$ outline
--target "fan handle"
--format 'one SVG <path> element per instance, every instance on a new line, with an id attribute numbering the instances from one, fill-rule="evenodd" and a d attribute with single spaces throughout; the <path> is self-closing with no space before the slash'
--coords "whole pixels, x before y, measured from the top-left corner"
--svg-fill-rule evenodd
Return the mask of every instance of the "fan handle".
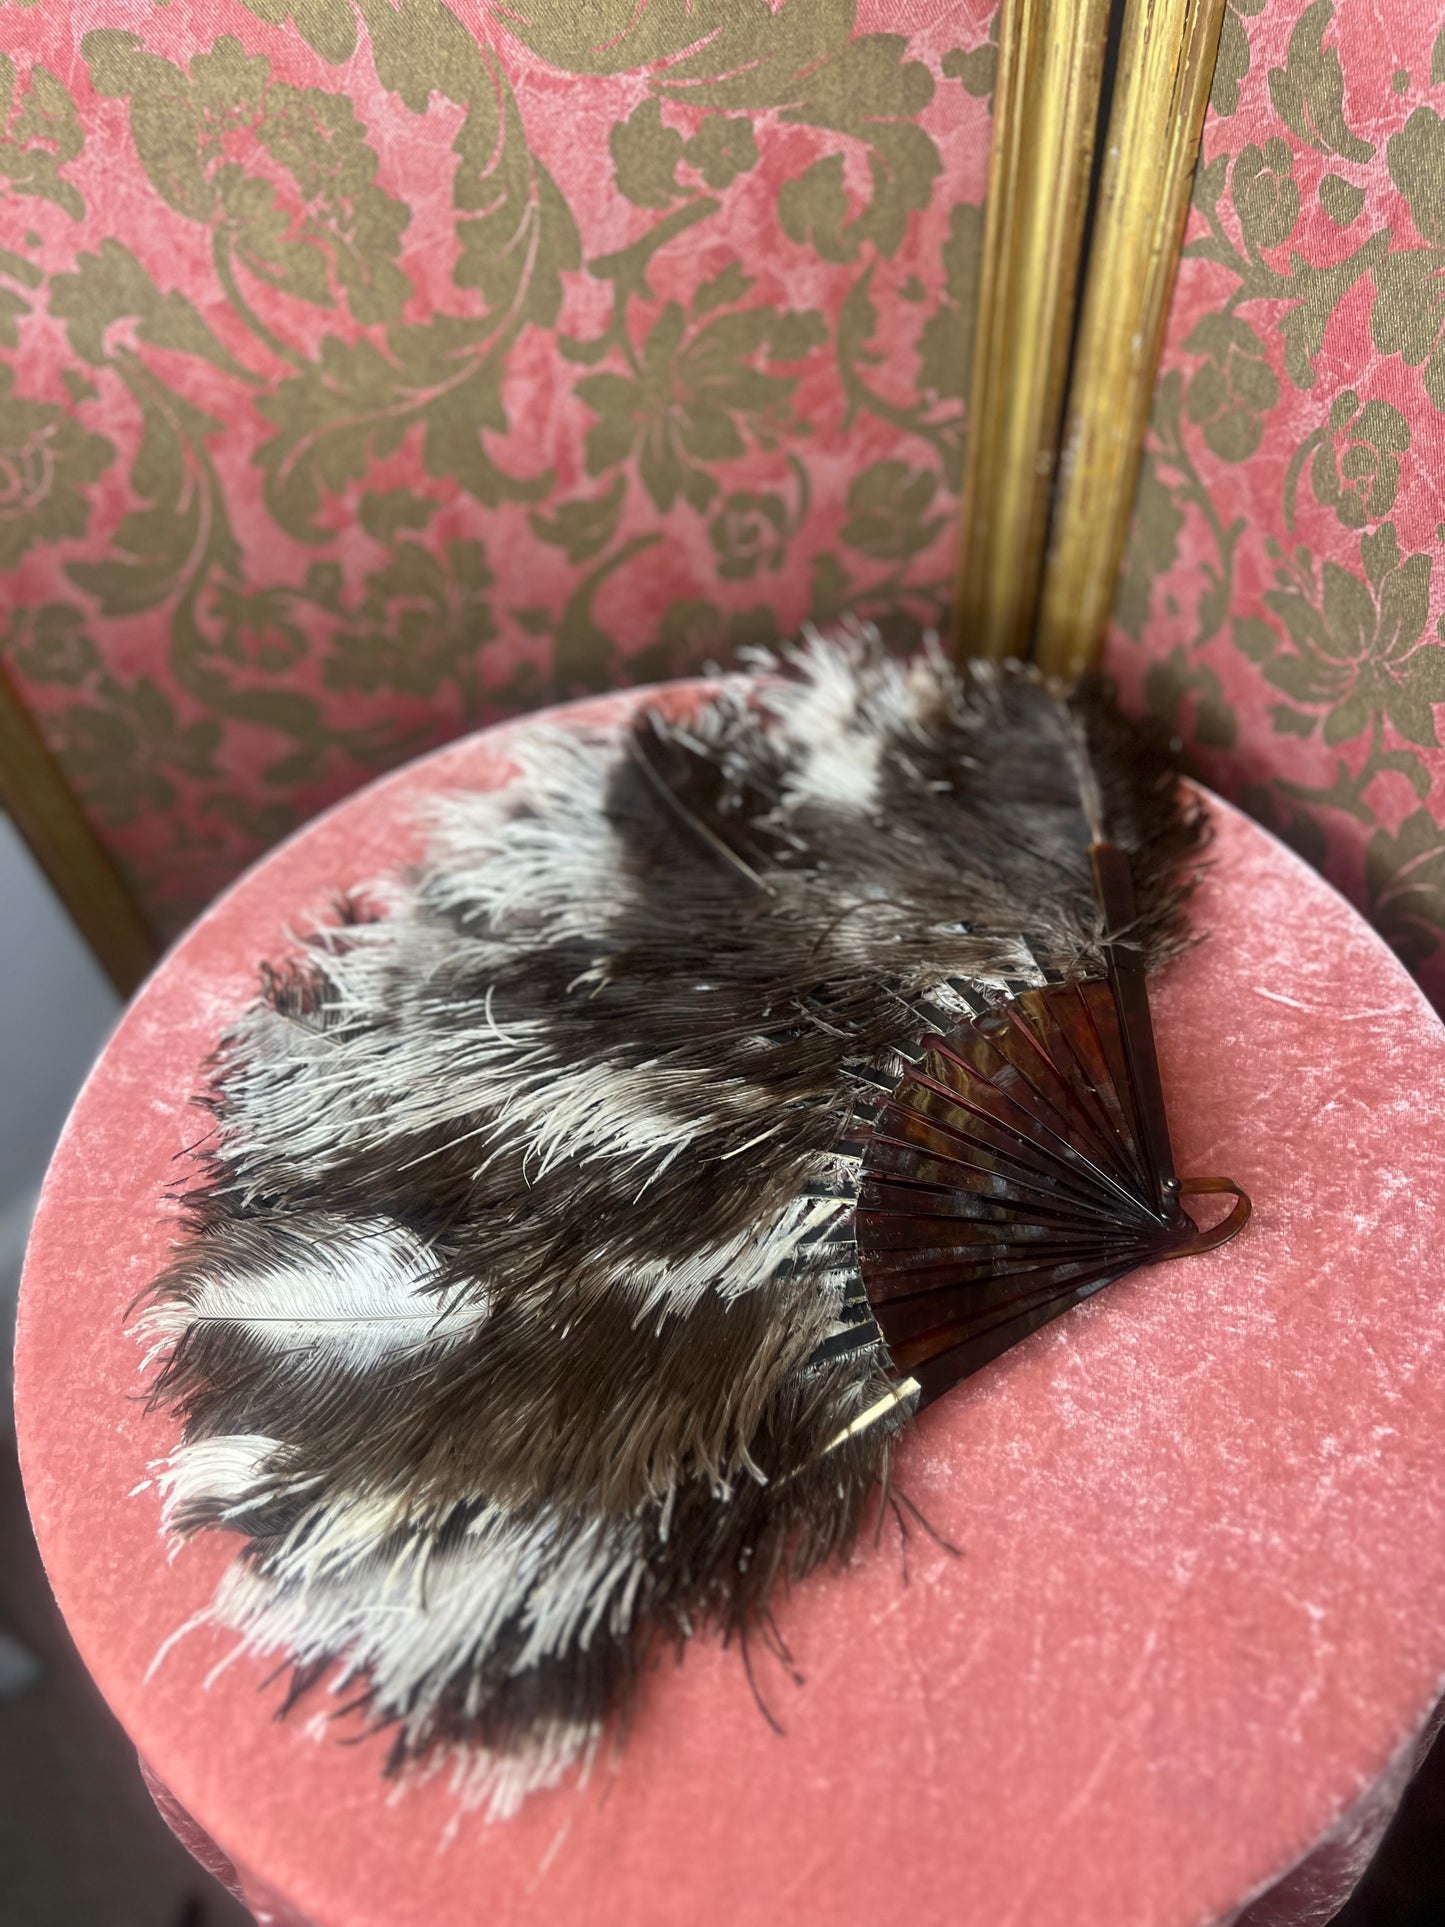
<path id="1" fill-rule="evenodd" d="M 1164 1254 L 1160 1262 L 1214 1250 L 1231 1239 L 1248 1223 L 1252 1208 L 1250 1196 L 1234 1181 L 1220 1176 L 1185 1179 L 1179 1186 L 1179 1195 L 1225 1194 L 1234 1196 L 1236 1203 L 1227 1215 L 1217 1224 L 1208 1230 L 1197 1230 L 1194 1237 Z"/>

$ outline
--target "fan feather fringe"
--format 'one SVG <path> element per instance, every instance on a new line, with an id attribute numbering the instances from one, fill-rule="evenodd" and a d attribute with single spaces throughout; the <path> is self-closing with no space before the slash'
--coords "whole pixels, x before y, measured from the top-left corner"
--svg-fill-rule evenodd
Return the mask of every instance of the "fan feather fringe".
<path id="1" fill-rule="evenodd" d="M 684 809 L 670 809 L 621 731 L 537 726 L 517 738 L 518 779 L 497 793 L 449 795 L 431 807 L 429 857 L 417 875 L 310 937 L 221 1041 L 206 1102 L 216 1123 L 185 1205 L 186 1239 L 144 1313 L 156 1403 L 179 1414 L 185 1437 L 160 1476 L 168 1533 L 226 1527 L 246 1540 L 208 1616 L 292 1669 L 291 1700 L 320 1683 L 392 1734 L 392 1767 L 450 1764 L 460 1797 L 500 1815 L 592 1754 L 652 1652 L 709 1625 L 729 1638 L 764 1629 L 775 1585 L 847 1554 L 888 1469 L 902 1408 L 827 1449 L 889 1390 L 879 1345 L 848 1348 L 850 1275 L 830 1234 L 846 1231 L 854 1169 L 839 1149 L 869 1078 L 896 1076 L 920 1003 L 962 1017 L 966 993 L 1102 972 L 1101 931 L 1086 860 L 1090 793 L 1133 862 L 1141 913 L 1135 939 L 1155 966 L 1184 940 L 1182 870 L 1204 834 L 1164 758 L 1089 694 L 1066 700 L 1025 670 L 890 659 L 861 627 L 723 682 L 685 723 L 637 725 L 677 772 Z"/>

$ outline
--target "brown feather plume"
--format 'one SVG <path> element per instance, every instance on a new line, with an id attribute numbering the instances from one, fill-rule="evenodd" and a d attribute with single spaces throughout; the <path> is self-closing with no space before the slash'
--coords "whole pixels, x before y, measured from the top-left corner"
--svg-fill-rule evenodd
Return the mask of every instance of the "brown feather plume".
<path id="1" fill-rule="evenodd" d="M 222 1043 L 207 1101 L 215 1117 L 183 1244 L 147 1315 L 161 1355 L 152 1398 L 180 1416 L 185 1436 L 166 1473 L 168 1527 L 180 1534 L 224 1524 L 246 1541 L 213 1611 L 258 1651 L 288 1658 L 298 1692 L 328 1676 L 395 1733 L 393 1762 L 451 1753 L 469 1791 L 501 1811 L 585 1752 L 628 1697 L 650 1650 L 709 1624 L 734 1637 L 765 1625 L 773 1587 L 848 1553 L 908 1411 L 888 1401 L 891 1365 L 860 1296 L 848 1227 L 858 1179 L 846 1149 L 913 1055 L 922 1018 L 947 1022 L 1024 983 L 1102 976 L 1104 931 L 1089 872 L 1089 786 L 1133 865 L 1140 911 L 1129 937 L 1153 968 L 1184 942 L 1187 871 L 1204 834 L 1165 757 L 1090 691 L 1066 700 L 1024 670 L 893 662 L 861 631 L 721 685 L 684 724 L 644 710 L 623 736 L 533 732 L 518 781 L 498 795 L 452 797 L 436 811 L 429 860 L 381 915 L 351 914 L 276 969 Z"/>

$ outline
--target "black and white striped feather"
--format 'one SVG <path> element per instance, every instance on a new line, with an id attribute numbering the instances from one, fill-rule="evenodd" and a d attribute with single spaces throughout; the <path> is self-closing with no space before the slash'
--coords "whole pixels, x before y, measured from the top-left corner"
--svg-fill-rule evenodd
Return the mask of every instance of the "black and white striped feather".
<path id="1" fill-rule="evenodd" d="M 1203 837 L 1166 761 L 1090 694 L 1064 699 L 1026 670 L 889 659 L 864 630 L 726 681 L 682 724 L 649 712 L 617 732 L 540 725 L 518 738 L 519 777 L 499 793 L 452 795 L 433 808 L 427 862 L 377 913 L 354 910 L 277 969 L 221 1044 L 206 1102 L 215 1116 L 179 1251 L 144 1316 L 156 1363 L 153 1399 L 180 1415 L 185 1438 L 161 1472 L 168 1532 L 227 1527 L 245 1539 L 211 1610 L 254 1653 L 290 1663 L 296 1695 L 322 1681 L 393 1732 L 393 1765 L 452 1758 L 461 1792 L 501 1814 L 592 1750 L 653 1652 L 706 1626 L 735 1637 L 764 1625 L 774 1586 L 848 1552 L 905 1421 L 851 1261 L 849 1136 L 901 1070 L 921 1026 L 950 1022 L 1012 985 L 1103 974 L 1101 923 L 1088 868 L 1090 788 L 1110 836 L 1130 852 L 1141 913 L 1134 937 L 1155 965 L 1183 941 L 1183 869 Z"/>

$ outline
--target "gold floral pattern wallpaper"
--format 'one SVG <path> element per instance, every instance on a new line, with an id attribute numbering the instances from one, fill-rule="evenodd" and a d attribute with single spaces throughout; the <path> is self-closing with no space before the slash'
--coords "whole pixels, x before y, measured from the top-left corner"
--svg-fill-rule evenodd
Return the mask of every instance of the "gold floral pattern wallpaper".
<path id="1" fill-rule="evenodd" d="M 90 816 L 162 931 L 174 931 L 249 859 L 329 800 L 437 741 L 509 712 L 625 681 L 671 676 L 850 609 L 936 622 L 951 591 L 994 62 L 987 0 L 279 0 L 6 0 L 0 11 L 0 653 Z"/>
<path id="2" fill-rule="evenodd" d="M 1368 6 L 1330 0 L 1230 0 L 1128 555 L 1116 605 L 1108 667 L 1128 695 L 1178 727 L 1203 775 L 1285 837 L 1352 896 L 1440 1001 L 1445 999 L 1445 527 L 1445 11 L 1423 0 Z"/>

